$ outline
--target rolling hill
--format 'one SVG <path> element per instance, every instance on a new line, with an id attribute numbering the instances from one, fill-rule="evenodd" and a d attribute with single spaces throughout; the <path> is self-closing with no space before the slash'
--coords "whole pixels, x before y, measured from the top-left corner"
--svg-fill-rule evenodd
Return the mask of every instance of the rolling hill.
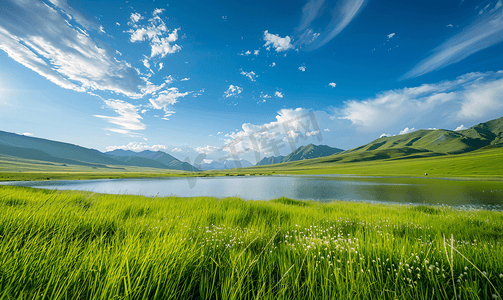
<path id="1" fill-rule="evenodd" d="M 137 155 L 131 155 L 136 153 L 131 151 L 115 152 L 122 154 L 116 156 L 102 153 L 98 150 L 90 149 L 67 143 L 32 137 L 25 136 L 7 132 L 0 131 L 0 155 L 11 157 L 56 163 L 107 168 L 107 166 L 131 166 L 178 170 L 193 171 L 200 171 L 189 164 L 178 160 L 170 155 L 163 152 L 144 151 Z"/>
<path id="2" fill-rule="evenodd" d="M 420 130 L 401 135 L 379 138 L 367 144 L 328 156 L 304 160 L 293 161 L 285 162 L 268 167 L 272 170 L 275 168 L 283 170 L 310 167 L 320 168 L 324 166 L 328 167 L 346 163 L 387 160 L 399 160 L 463 154 L 494 148 L 503 147 L 503 117 L 476 125 L 468 129 L 460 131 L 453 131 L 441 129 L 433 130 Z"/>
<path id="3" fill-rule="evenodd" d="M 308 145 L 299 147 L 286 156 L 281 156 L 264 158 L 256 164 L 257 166 L 262 165 L 267 165 L 295 161 L 315 158 L 328 156 L 344 151 L 338 148 L 334 148 L 324 145 L 316 145 L 310 144 Z"/>
<path id="4" fill-rule="evenodd" d="M 146 150 L 139 152 L 133 152 L 135 151 L 117 149 L 116 150 L 104 153 L 118 160 L 126 163 L 133 166 L 146 167 L 159 168 L 180 170 L 191 171 L 200 171 L 188 163 L 187 162 L 183 162 L 164 152 L 160 151 L 154 151 Z"/>

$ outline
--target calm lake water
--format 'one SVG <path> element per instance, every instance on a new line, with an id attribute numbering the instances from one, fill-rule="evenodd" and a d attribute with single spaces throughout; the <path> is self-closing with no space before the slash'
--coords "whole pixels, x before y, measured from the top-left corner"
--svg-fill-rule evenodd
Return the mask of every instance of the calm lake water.
<path id="1" fill-rule="evenodd" d="M 332 200 L 353 201 L 386 202 L 409 204 L 441 204 L 455 206 L 503 210 L 503 182 L 488 183 L 466 182 L 455 182 L 451 180 L 413 179 L 398 179 L 394 182 L 388 178 L 369 177 L 365 178 L 360 178 L 328 176 L 255 176 L 243 177 L 161 178 L 134 179 L 87 180 L 67 181 L 11 182 L 2 184 L 64 190 L 79 190 L 115 194 L 129 194 L 151 196 L 171 196 L 190 197 L 199 196 L 228 197 L 237 196 L 245 199 L 268 200 L 284 196 L 295 199 L 327 202 Z"/>

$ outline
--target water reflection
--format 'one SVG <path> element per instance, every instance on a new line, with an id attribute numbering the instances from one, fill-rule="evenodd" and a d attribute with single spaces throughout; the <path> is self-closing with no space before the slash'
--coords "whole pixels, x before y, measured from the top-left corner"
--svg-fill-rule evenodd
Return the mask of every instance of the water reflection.
<path id="1" fill-rule="evenodd" d="M 376 178 L 362 179 L 344 178 L 329 176 L 282 176 L 220 177 L 198 178 L 195 185 L 189 185 L 187 178 L 160 178 L 66 181 L 20 182 L 1 183 L 41 188 L 68 190 L 81 190 L 117 194 L 132 194 L 150 196 L 169 196 L 174 195 L 184 197 L 204 196 L 223 197 L 237 196 L 246 199 L 267 200 L 283 196 L 301 200 L 329 201 L 333 200 L 352 201 L 390 202 L 409 204 L 441 204 L 457 206 L 483 207 L 489 205 L 495 205 L 503 208 L 503 182 L 493 183 L 502 187 L 491 191 L 483 190 L 472 184 L 454 184 L 446 180 L 432 184 L 428 181 L 418 179 L 416 183 L 402 183 Z"/>

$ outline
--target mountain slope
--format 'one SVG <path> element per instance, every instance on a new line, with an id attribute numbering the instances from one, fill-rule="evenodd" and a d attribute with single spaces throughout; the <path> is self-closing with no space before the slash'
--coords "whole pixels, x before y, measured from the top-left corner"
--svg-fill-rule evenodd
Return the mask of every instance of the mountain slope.
<path id="1" fill-rule="evenodd" d="M 148 167 L 160 168 L 181 170 L 190 171 L 199 171 L 198 169 L 186 162 L 182 162 L 170 155 L 164 152 L 160 151 L 155 151 L 146 150 L 139 152 L 135 152 L 128 150 L 124 150 L 118 149 L 113 151 L 107 152 L 105 154 L 133 166 Z"/>
<path id="2" fill-rule="evenodd" d="M 316 145 L 310 144 L 308 145 L 299 147 L 286 156 L 281 156 L 264 158 L 256 164 L 257 166 L 262 165 L 267 165 L 295 161 L 315 158 L 328 156 L 344 151 L 338 148 L 334 148 L 324 145 Z"/>
<path id="3" fill-rule="evenodd" d="M 55 157 L 63 159 L 68 159 L 82 162 L 111 165 L 128 165 L 123 162 L 116 160 L 111 157 L 105 155 L 98 151 L 67 143 L 53 141 L 39 138 L 31 137 L 0 131 L 0 145 L 15 147 L 26 149 L 38 150 L 43 152 L 52 157 Z"/>
<path id="4" fill-rule="evenodd" d="M 262 165 L 266 165 L 275 164 L 283 162 L 283 159 L 287 156 L 280 156 L 274 157 L 276 156 L 273 156 L 269 157 L 265 157 L 259 161 L 256 165 L 258 166 Z"/>
<path id="5" fill-rule="evenodd" d="M 0 131 L 0 154 L 27 159 L 31 159 L 50 162 L 65 163 L 75 165 L 94 166 L 105 167 L 108 165 L 133 166 L 192 171 L 199 171 L 189 164 L 178 160 L 170 155 L 163 152 L 144 151 L 139 155 L 130 155 L 138 153 L 131 151 L 117 150 L 113 151 L 120 156 L 106 155 L 96 150 L 86 148 L 72 144 L 25 136 L 7 132 Z"/>
<path id="6" fill-rule="evenodd" d="M 209 163 L 202 163 L 199 165 L 195 164 L 194 166 L 202 170 L 217 170 L 232 169 L 237 168 L 235 161 L 231 159 L 232 160 L 226 160 L 221 162 L 217 161 L 213 161 Z M 238 161 L 241 163 L 241 168 L 251 167 L 254 165 L 253 164 L 246 160 L 242 159 Z"/>
<path id="7" fill-rule="evenodd" d="M 343 151 L 344 150 L 323 145 L 318 145 L 308 144 L 310 145 L 300 147 L 296 149 L 284 158 L 282 162 L 296 161 L 301 160 L 314 158 L 323 157 L 335 154 Z"/>

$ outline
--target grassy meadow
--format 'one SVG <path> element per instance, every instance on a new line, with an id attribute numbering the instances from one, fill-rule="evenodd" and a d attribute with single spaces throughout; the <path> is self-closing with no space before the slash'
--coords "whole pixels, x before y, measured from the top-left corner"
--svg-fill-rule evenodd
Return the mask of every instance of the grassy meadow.
<path id="1" fill-rule="evenodd" d="M 282 198 L 270 201 L 246 201 L 236 198 L 150 198 L 141 196 L 96 194 L 88 192 L 56 191 L 6 186 L 0 186 L 0 299 L 455 299 L 500 299 L 503 292 L 503 213 L 494 211 L 458 210 L 449 207 L 392 205 L 341 202 L 319 203 Z"/>

